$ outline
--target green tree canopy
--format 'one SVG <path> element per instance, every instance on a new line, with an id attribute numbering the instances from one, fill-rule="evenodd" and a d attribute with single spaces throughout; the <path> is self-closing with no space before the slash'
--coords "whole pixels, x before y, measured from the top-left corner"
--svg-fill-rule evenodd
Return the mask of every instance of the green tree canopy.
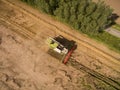
<path id="1" fill-rule="evenodd" d="M 59 19 L 64 21 L 74 27 L 74 28 L 79 30 L 85 33 L 90 33 L 97 32 L 95 33 L 99 32 L 100 28 L 102 30 L 104 27 L 106 25 L 110 23 L 111 23 L 110 19 L 107 18 L 112 14 L 112 10 L 108 5 L 107 7 L 103 1 L 99 1 L 98 3 L 92 2 L 92 0 L 21 0 L 23 1 L 35 6 L 39 9 L 45 12 L 46 13 L 53 15 L 59 18 Z"/>

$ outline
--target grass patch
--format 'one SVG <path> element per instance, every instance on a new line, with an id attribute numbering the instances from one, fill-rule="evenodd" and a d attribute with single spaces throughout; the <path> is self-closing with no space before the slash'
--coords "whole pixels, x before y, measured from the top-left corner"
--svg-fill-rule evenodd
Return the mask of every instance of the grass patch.
<path id="1" fill-rule="evenodd" d="M 88 36 L 104 44 L 112 50 L 116 51 L 116 52 L 120 53 L 120 38 L 114 36 L 106 32 L 102 32 L 104 33 L 100 33 L 97 35 L 89 35 L 88 33 Z"/>
<path id="2" fill-rule="evenodd" d="M 120 31 L 120 25 L 118 24 L 116 24 L 112 26 L 114 28 Z"/>

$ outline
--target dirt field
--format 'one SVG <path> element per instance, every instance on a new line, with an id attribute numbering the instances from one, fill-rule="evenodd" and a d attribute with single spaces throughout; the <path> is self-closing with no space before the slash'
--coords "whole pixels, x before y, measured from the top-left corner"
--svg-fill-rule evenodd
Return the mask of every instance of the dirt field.
<path id="1" fill-rule="evenodd" d="M 9 0 L 13 3 L 17 5 L 18 6 L 14 6 L 14 5 L 9 3 L 4 0 L 0 0 L 0 90 L 55 90 L 105 90 L 103 89 L 110 90 L 115 90 L 120 89 L 120 61 L 119 63 L 120 58 L 119 54 L 117 54 L 109 50 L 105 47 L 102 45 L 100 45 L 84 36 L 81 35 L 76 32 L 73 31 L 69 32 L 70 28 L 54 20 L 48 16 L 42 14 L 17 0 Z M 68 64 L 67 66 L 63 64 L 48 54 L 47 53 L 48 48 L 47 47 L 45 43 L 46 38 L 50 37 L 49 36 L 53 37 L 60 34 L 64 36 L 69 39 L 73 39 L 73 40 L 77 41 L 78 47 L 76 51 L 74 53 L 72 57 L 73 57 L 80 63 L 84 65 L 90 69 L 103 75 L 117 82 L 109 85 L 109 83 L 105 82 L 98 77 L 93 76 L 81 69 L 82 70 L 77 70 L 77 69 Z M 71 37 L 71 33 L 75 33 L 76 37 L 72 36 Z M 78 40 L 77 37 L 80 37 L 83 40 Z M 101 52 L 101 48 L 105 50 L 105 52 Z M 86 42 L 90 42 L 94 44 L 92 45 Z M 98 47 L 93 47 L 97 45 L 98 45 L 99 49 L 97 49 Z M 22 8 L 17 7 L 22 5 Z M 108 80 L 105 77 L 106 81 Z M 27 11 L 25 10 L 23 9 L 27 9 Z"/>

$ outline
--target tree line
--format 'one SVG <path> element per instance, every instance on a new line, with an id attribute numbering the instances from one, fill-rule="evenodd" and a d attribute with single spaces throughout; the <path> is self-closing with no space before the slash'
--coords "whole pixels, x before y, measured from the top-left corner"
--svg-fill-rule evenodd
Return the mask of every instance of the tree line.
<path id="1" fill-rule="evenodd" d="M 58 18 L 58 19 L 63 21 L 69 24 L 69 25 L 82 32 L 88 34 L 96 35 L 103 31 L 106 25 L 108 25 L 112 22 L 110 18 L 108 18 L 112 15 L 112 11 L 114 11 L 102 1 L 100 1 L 96 3 L 91 0 L 21 0 L 25 2 L 26 2 L 31 5 L 32 5 L 37 8 L 48 14 L 52 15 Z"/>

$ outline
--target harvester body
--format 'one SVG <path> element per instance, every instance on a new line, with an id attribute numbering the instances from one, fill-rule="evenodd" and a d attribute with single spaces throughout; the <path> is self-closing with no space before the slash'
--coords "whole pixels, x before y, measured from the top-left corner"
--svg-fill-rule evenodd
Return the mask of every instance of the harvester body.
<path id="1" fill-rule="evenodd" d="M 48 53 L 53 56 L 61 60 L 62 60 L 63 63 L 66 64 L 74 50 L 76 49 L 76 45 L 75 41 L 71 40 L 69 40 L 65 38 L 62 36 L 58 36 L 53 38 L 49 37 L 47 40 L 47 45 L 48 43 L 49 47 Z"/>

